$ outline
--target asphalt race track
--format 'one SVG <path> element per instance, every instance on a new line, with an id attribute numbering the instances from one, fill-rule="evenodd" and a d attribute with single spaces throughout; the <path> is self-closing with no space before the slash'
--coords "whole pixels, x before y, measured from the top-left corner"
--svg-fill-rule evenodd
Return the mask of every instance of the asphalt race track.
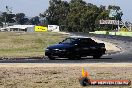
<path id="1" fill-rule="evenodd" d="M 90 37 L 95 37 L 102 40 L 117 44 L 119 48 L 120 47 L 122 48 L 122 52 L 119 52 L 112 54 L 102 56 L 102 58 L 100 59 L 96 58 L 98 59 L 92 59 L 92 57 L 84 58 L 83 58 L 79 60 L 74 60 L 74 57 L 73 60 L 64 59 L 50 60 L 48 58 L 44 57 L 45 58 L 41 58 L 35 59 L 37 58 L 23 59 L 17 59 L 9 60 L 3 59 L 5 60 L 0 59 L 0 63 L 132 63 L 132 37 L 123 37 L 117 36 L 101 35 L 87 35 Z M 88 34 L 75 33 L 70 35 L 80 35 L 78 36 L 82 35 L 85 36 Z"/>
<path id="2" fill-rule="evenodd" d="M 62 58 L 54 60 L 49 60 L 48 58 L 38 59 L 21 59 L 17 60 L 19 59 L 15 60 L 0 60 L 0 63 L 132 63 L 132 57 L 131 59 L 132 55 L 122 55 L 118 54 L 116 55 L 108 55 L 101 57 L 103 58 L 97 59 L 93 59 L 92 57 L 84 58 L 79 59 L 81 60 L 76 60 L 72 59 L 74 60 L 62 59 Z"/>

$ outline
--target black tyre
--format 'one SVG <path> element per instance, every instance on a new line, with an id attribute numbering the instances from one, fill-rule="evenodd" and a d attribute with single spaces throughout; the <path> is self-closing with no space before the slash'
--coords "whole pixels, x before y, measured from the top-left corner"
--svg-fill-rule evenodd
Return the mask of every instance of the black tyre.
<path id="1" fill-rule="evenodd" d="M 76 60 L 80 60 L 81 58 L 81 56 L 76 56 L 75 58 Z"/>
<path id="2" fill-rule="evenodd" d="M 55 57 L 51 56 L 49 56 L 47 57 L 51 60 L 55 60 Z"/>
<path id="3" fill-rule="evenodd" d="M 102 54 L 98 54 L 93 56 L 94 59 L 98 59 L 101 58 Z"/>
<path id="4" fill-rule="evenodd" d="M 73 60 L 75 58 L 73 57 L 68 57 L 69 60 Z"/>
<path id="5" fill-rule="evenodd" d="M 78 60 L 82 58 L 79 56 L 69 56 L 68 59 L 73 60 Z"/>

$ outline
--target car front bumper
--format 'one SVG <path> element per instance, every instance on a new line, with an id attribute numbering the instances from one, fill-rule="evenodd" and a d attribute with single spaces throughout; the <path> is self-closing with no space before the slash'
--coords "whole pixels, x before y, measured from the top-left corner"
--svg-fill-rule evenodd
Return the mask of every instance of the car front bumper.
<path id="1" fill-rule="evenodd" d="M 49 56 L 58 57 L 63 57 L 61 58 L 65 57 L 68 57 L 69 56 L 69 52 L 67 51 L 55 50 L 46 50 L 45 52 L 45 56 Z"/>

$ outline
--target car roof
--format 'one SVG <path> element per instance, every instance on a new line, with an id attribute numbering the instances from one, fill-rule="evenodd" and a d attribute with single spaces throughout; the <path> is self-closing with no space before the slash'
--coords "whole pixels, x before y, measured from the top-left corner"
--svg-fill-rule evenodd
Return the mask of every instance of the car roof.
<path id="1" fill-rule="evenodd" d="M 79 39 L 90 39 L 92 38 L 80 36 L 71 36 L 68 38 Z"/>

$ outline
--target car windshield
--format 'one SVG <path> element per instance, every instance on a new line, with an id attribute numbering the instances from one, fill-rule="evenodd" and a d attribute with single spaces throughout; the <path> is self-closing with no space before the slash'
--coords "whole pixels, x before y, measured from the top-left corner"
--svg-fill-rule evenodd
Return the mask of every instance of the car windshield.
<path id="1" fill-rule="evenodd" d="M 61 42 L 62 44 L 66 44 L 75 43 L 75 39 L 71 38 L 68 38 L 66 39 Z"/>

